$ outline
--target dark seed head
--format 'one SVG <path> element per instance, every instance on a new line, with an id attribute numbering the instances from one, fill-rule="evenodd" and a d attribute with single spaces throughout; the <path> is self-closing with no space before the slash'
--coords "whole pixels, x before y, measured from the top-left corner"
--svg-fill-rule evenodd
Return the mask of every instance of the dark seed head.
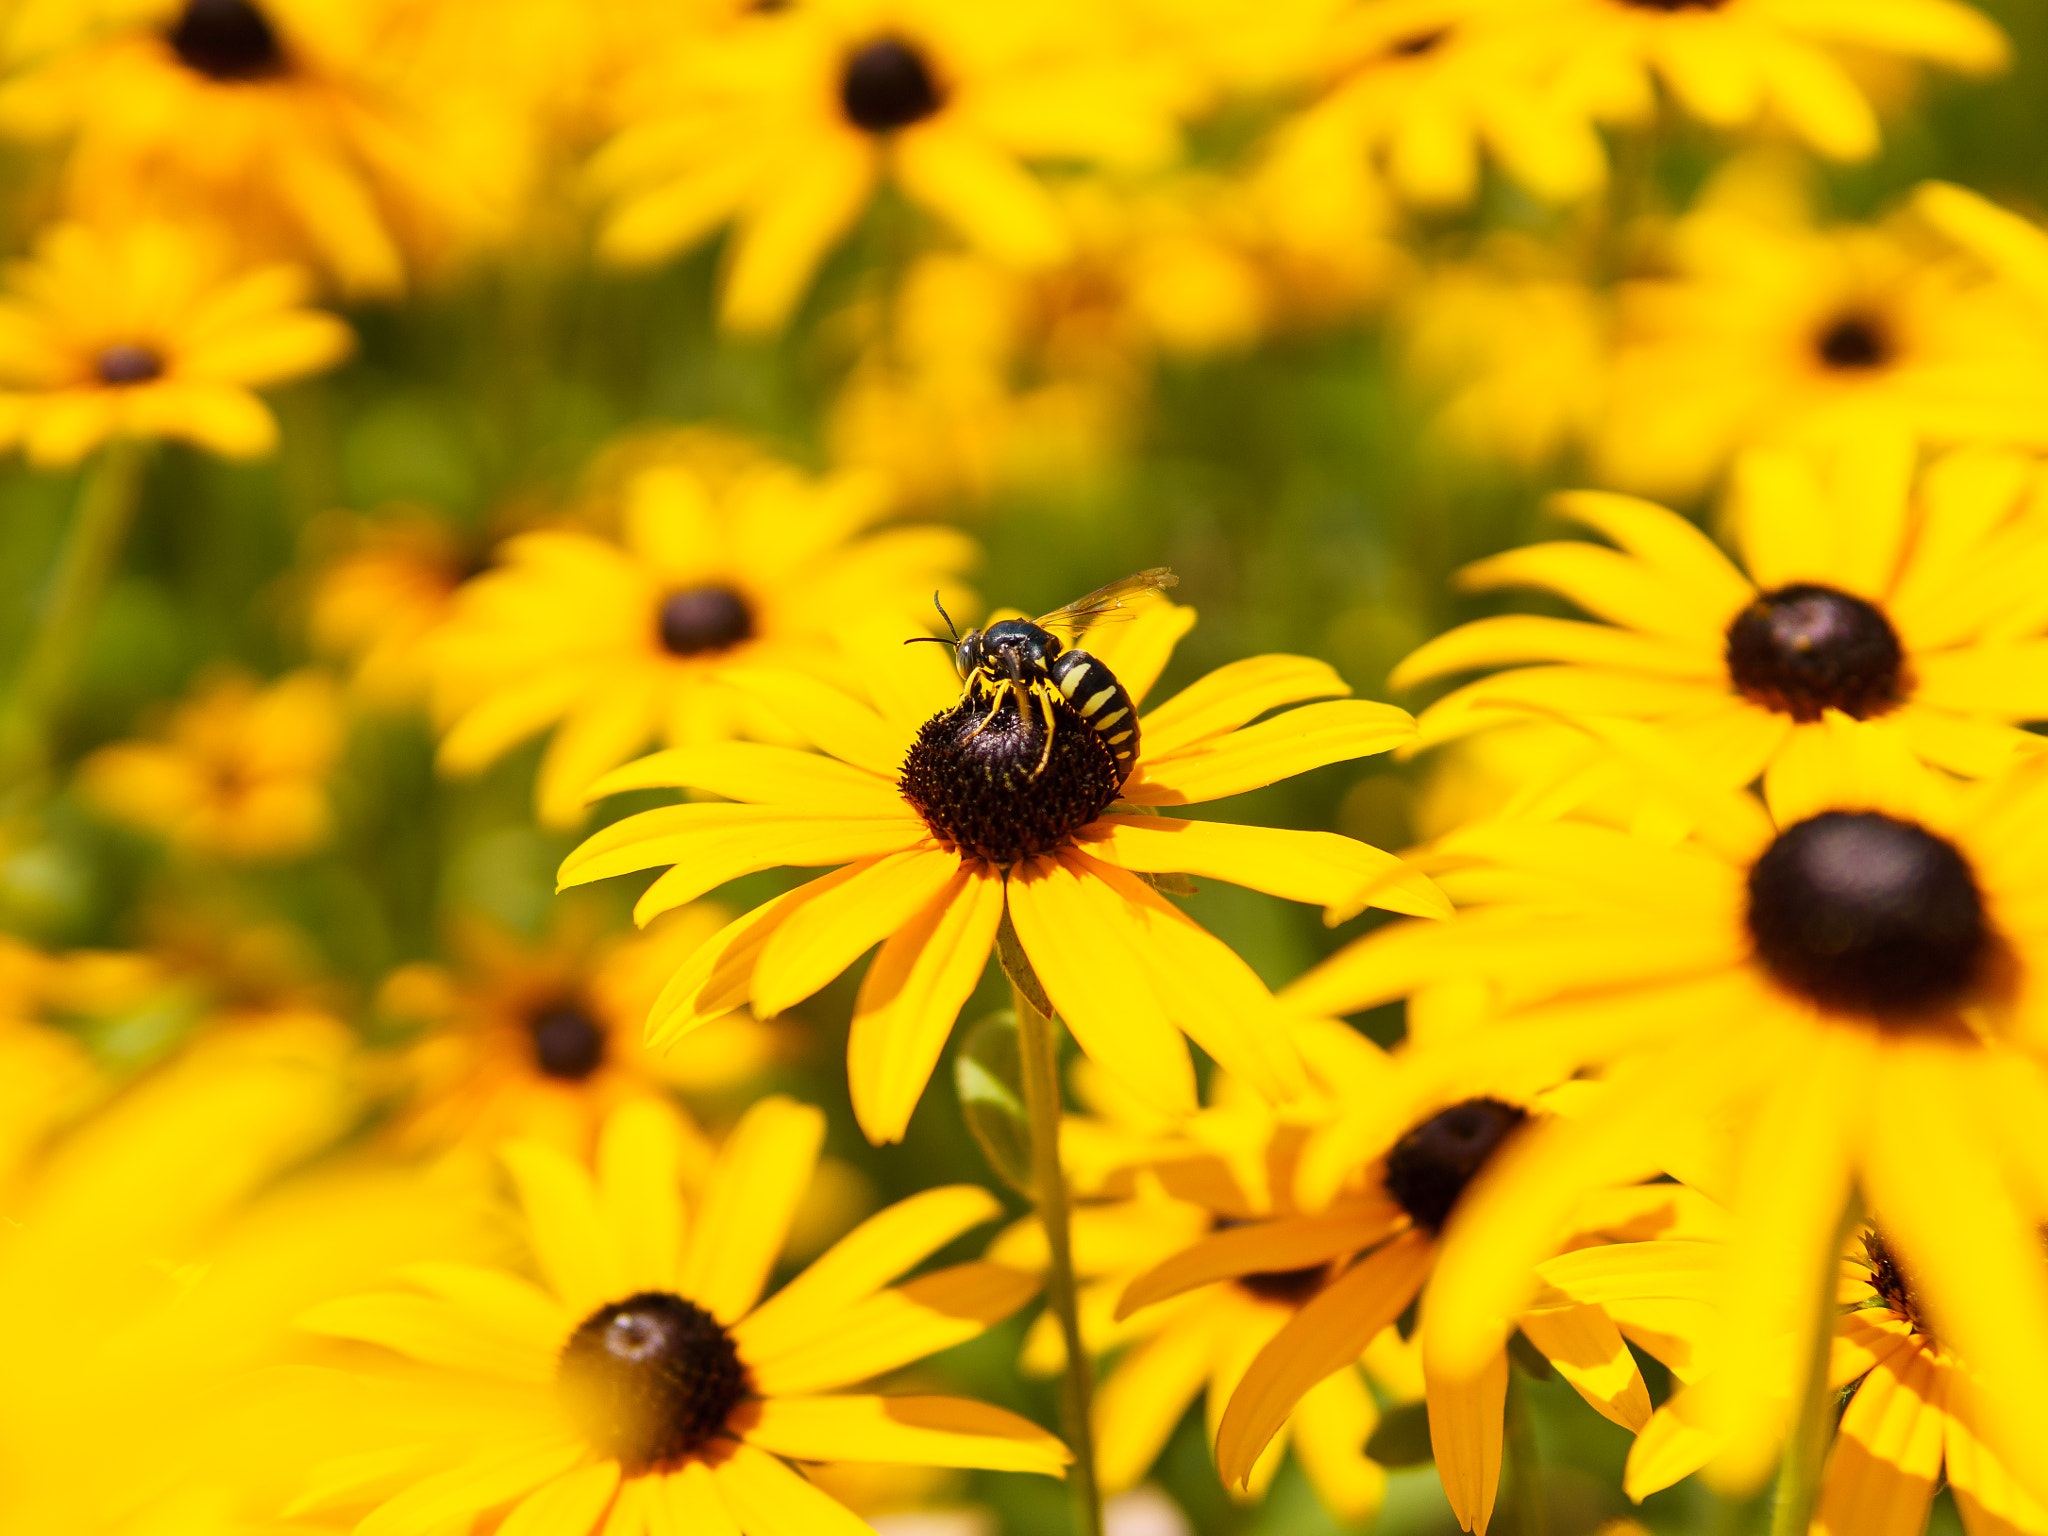
<path id="1" fill-rule="evenodd" d="M 1328 1265 L 1316 1265 L 1293 1270 L 1255 1273 L 1238 1277 L 1237 1284 L 1257 1298 L 1292 1306 L 1302 1306 L 1321 1289 L 1329 1273 Z"/>
<path id="2" fill-rule="evenodd" d="M 1881 715 L 1902 701 L 1904 656 L 1897 634 L 1881 610 L 1864 600 L 1822 585 L 1796 584 L 1760 596 L 1738 614 L 1727 632 L 1725 658 L 1734 687 L 1753 702 L 1808 724 L 1819 719 L 1831 707 L 1860 720 Z"/>
<path id="3" fill-rule="evenodd" d="M 1005 866 L 1029 856 L 1053 852 L 1104 811 L 1119 793 L 1120 777 L 1111 751 L 1081 717 L 1055 690 L 1050 754 L 1045 753 L 1045 724 L 1036 698 L 1021 711 L 1013 694 L 994 709 L 972 697 L 924 723 L 906 758 L 898 789 L 919 811 L 935 836 L 963 852 Z"/>
<path id="4" fill-rule="evenodd" d="M 753 615 L 743 597 L 724 585 L 707 585 L 675 592 L 664 600 L 659 611 L 659 633 L 664 649 L 677 656 L 693 656 L 729 648 L 753 637 Z"/>
<path id="5" fill-rule="evenodd" d="M 1910 1279 L 1881 1235 L 1873 1229 L 1866 1229 L 1862 1236 L 1866 1264 L 1870 1272 L 1870 1282 L 1888 1308 L 1908 1321 L 1916 1332 L 1929 1342 L 1933 1342 L 1933 1333 L 1927 1322 L 1919 1296 Z"/>
<path id="6" fill-rule="evenodd" d="M 116 343 L 103 348 L 94 361 L 95 372 L 101 383 L 111 386 L 126 386 L 149 382 L 161 377 L 163 370 L 163 360 L 157 352 L 145 346 L 127 343 Z"/>
<path id="7" fill-rule="evenodd" d="M 1386 1190 L 1424 1231 L 1439 1233 L 1470 1181 L 1513 1131 L 1528 1117 L 1524 1109 L 1487 1096 L 1468 1100 L 1444 1110 L 1405 1134 L 1387 1154 L 1384 1181 Z"/>
<path id="8" fill-rule="evenodd" d="M 942 94 L 922 53 L 898 39 L 886 38 L 870 43 L 853 53 L 845 63 L 840 86 L 841 105 L 848 119 L 860 128 L 876 135 L 907 127 L 935 114 L 943 104 Z"/>
<path id="9" fill-rule="evenodd" d="M 1968 863 L 1952 844 L 1917 825 L 1878 813 L 1828 811 L 1782 831 L 1750 870 L 1748 923 L 1757 955 L 1776 980 L 1825 1008 L 1893 1021 L 1941 1013 L 1963 1002 L 1982 977 L 1993 946 L 1979 890 Z"/>
<path id="10" fill-rule="evenodd" d="M 1671 12 L 1718 9 L 1726 0 L 1623 0 L 1627 4 L 1637 8 Z"/>
<path id="11" fill-rule="evenodd" d="M 252 81 L 284 74 L 288 64 L 270 19 L 250 0 L 190 0 L 166 37 L 182 63 L 193 70 L 218 81 Z"/>
<path id="12" fill-rule="evenodd" d="M 605 1031 L 583 1008 L 573 1001 L 558 1001 L 539 1008 L 528 1020 L 536 1066 L 544 1075 L 576 1083 L 589 1077 L 603 1063 L 606 1041 Z"/>
<path id="13" fill-rule="evenodd" d="M 1388 53 L 1396 57 L 1419 57 L 1435 51 L 1450 35 L 1451 29 L 1446 26 L 1410 35 L 1396 40 L 1389 46 Z"/>
<path id="14" fill-rule="evenodd" d="M 747 1378 L 732 1339 L 711 1315 L 693 1303 L 668 1292 L 644 1292 L 599 1309 L 577 1328 L 563 1349 L 557 1368 L 557 1386 L 574 1423 L 599 1451 L 619 1459 L 629 1475 L 677 1462 L 717 1435 L 747 1393 Z"/>
<path id="15" fill-rule="evenodd" d="M 1816 354 L 1827 368 L 1844 371 L 1863 371 L 1882 367 L 1891 360 L 1894 350 L 1892 340 L 1885 326 L 1875 317 L 1864 314 L 1848 314 L 1836 318 L 1820 331 L 1815 339 Z"/>

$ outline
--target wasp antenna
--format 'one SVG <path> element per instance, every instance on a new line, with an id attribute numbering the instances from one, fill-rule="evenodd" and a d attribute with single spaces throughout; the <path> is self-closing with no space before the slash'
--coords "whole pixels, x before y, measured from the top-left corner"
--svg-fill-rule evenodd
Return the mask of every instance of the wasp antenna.
<path id="1" fill-rule="evenodd" d="M 956 626 L 942 605 L 939 592 L 935 589 L 934 596 L 934 606 L 946 622 L 953 636 L 953 641 L 957 644 L 959 638 Z"/>
<path id="2" fill-rule="evenodd" d="M 934 643 L 952 645 L 956 643 L 943 637 L 929 636 L 916 636 L 905 640 L 903 644 L 926 643 Z"/>

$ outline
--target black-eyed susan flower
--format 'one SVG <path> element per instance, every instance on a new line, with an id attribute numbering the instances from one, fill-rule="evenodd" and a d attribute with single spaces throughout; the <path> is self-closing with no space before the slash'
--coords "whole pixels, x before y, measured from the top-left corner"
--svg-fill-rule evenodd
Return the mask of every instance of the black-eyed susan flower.
<path id="1" fill-rule="evenodd" d="M 600 1138 L 595 1174 L 553 1147 L 511 1142 L 503 1155 L 519 1192 L 542 1285 L 507 1271 L 444 1264 L 410 1270 L 409 1289 L 353 1297 L 315 1308 L 304 1321 L 316 1331 L 385 1346 L 415 1363 L 360 1397 L 342 1380 L 324 1422 L 304 1426 L 333 1446 L 382 1442 L 382 1452 L 343 1457 L 315 1476 L 301 1509 L 370 1509 L 358 1531 L 416 1532 L 502 1513 L 503 1529 L 575 1536 L 742 1530 L 753 1536 L 813 1536 L 867 1528 L 789 1463 L 873 1461 L 1062 1474 L 1069 1455 L 1056 1439 L 1021 1418 L 971 1400 L 838 1392 L 975 1336 L 1025 1302 L 1037 1287 L 1028 1274 L 973 1261 L 890 1284 L 939 1248 L 1000 1212 L 992 1195 L 967 1185 L 932 1189 L 878 1213 L 764 1301 L 761 1296 L 817 1157 L 825 1120 L 817 1110 L 774 1096 L 755 1103 L 726 1141 L 700 1199 L 686 1212 L 679 1197 L 680 1145 L 673 1119 L 650 1102 L 615 1111 Z"/>
<path id="2" fill-rule="evenodd" d="M 1474 1064 L 1466 1087 L 1491 1088 L 1439 1103 L 1402 1102 L 1390 1094 L 1390 1068 L 1383 1057 L 1354 1064 L 1341 1096 L 1370 1115 L 1387 1138 L 1346 1168 L 1333 1197 L 1308 1210 L 1294 1203 L 1291 1190 L 1266 1211 L 1235 1219 L 1131 1283 L 1118 1308 L 1126 1316 L 1219 1281 L 1264 1288 L 1287 1299 L 1287 1313 L 1235 1362 L 1238 1378 L 1213 1426 L 1218 1469 L 1227 1484 L 1246 1485 L 1258 1476 L 1276 1435 L 1291 1420 L 1298 1451 L 1303 1427 L 1319 1420 L 1332 1396 L 1364 1387 L 1353 1367 L 1375 1355 L 1398 1364 L 1406 1353 L 1386 1342 L 1389 1329 L 1422 1297 L 1416 1338 L 1435 1460 L 1447 1496 L 1463 1528 L 1483 1532 L 1493 1510 L 1500 1473 L 1508 1361 L 1502 1338 L 1483 1370 L 1461 1379 L 1431 1369 L 1429 1293 L 1443 1235 L 1470 1185 L 1530 1124 L 1551 1114 L 1545 1094 Z M 1516 1317 L 1521 1332 L 1596 1409 L 1618 1424 L 1637 1429 L 1651 1414 L 1647 1388 L 1620 1332 L 1598 1307 L 1555 1298 Z M 1582 1205 L 1556 1235 L 1560 1246 L 1675 1220 L 1676 1185 L 1610 1190 Z M 1298 1177 L 1300 1142 L 1284 1172 Z"/>
<path id="3" fill-rule="evenodd" d="M 928 610 L 935 586 L 960 597 L 953 578 L 976 557 L 974 542 L 956 530 L 930 525 L 875 528 L 890 509 L 881 483 L 851 471 L 815 478 L 762 457 L 726 455 L 657 464 L 633 476 L 625 492 L 617 540 L 569 528 L 518 534 L 499 548 L 497 567 L 464 584 L 433 645 L 434 703 L 443 731 L 439 763 L 451 774 L 475 773 L 525 738 L 554 727 L 534 791 L 540 815 L 551 825 L 575 825 L 591 782 L 656 739 L 678 746 L 720 740 L 747 725 L 747 701 L 723 681 L 733 669 L 778 666 L 813 672 L 842 670 L 834 637 L 862 624 L 908 624 Z"/>
<path id="4" fill-rule="evenodd" d="M 1835 714 L 1805 771 L 1779 779 L 1769 807 L 1721 788 L 1648 734 L 1614 725 L 1607 736 L 1673 793 L 1690 795 L 1694 835 L 1651 839 L 1575 821 L 1478 823 L 1437 841 L 1435 866 L 1466 909 L 1452 924 L 1393 926 L 1339 953 L 1288 989 L 1298 1006 L 1343 1011 L 1406 995 L 1463 1021 L 1408 1057 L 1415 1093 L 1481 1059 L 1549 1074 L 1601 1071 L 1608 1091 L 1571 1121 L 1536 1128 L 1471 1191 L 1439 1261 L 1427 1367 L 1463 1380 L 1483 1371 L 1580 1194 L 1602 1181 L 1670 1169 L 1724 1201 L 1734 1220 L 1717 1287 L 1730 1324 L 1700 1421 L 1726 1438 L 1715 1475 L 1752 1486 L 1768 1467 L 1820 1309 L 1820 1286 L 1853 1187 L 1916 1275 L 1953 1343 L 1985 1383 L 1986 1431 L 2006 1455 L 2043 1442 L 2038 1382 L 2048 1366 L 2048 1288 L 2034 1227 L 2047 1212 L 2032 1172 L 2048 1102 L 2039 839 L 2048 774 L 2035 758 L 1990 781 L 1960 785 L 1916 763 L 1896 736 Z"/>
<path id="5" fill-rule="evenodd" d="M 431 681 L 431 639 L 447 614 L 455 591 L 473 569 L 477 555 L 445 520 L 416 508 L 401 508 L 371 519 L 337 511 L 319 518 L 307 533 L 315 566 L 306 603 L 306 626 L 310 642 L 321 654 L 348 662 L 351 686 L 364 701 L 387 706 L 423 700 Z"/>
<path id="6" fill-rule="evenodd" d="M 276 420 L 254 389 L 324 369 L 348 353 L 352 335 L 341 320 L 304 307 L 309 287 L 300 269 L 282 265 L 236 272 L 218 242 L 203 231 L 159 222 L 114 229 L 64 223 L 42 234 L 33 260 L 12 265 L 0 311 L 0 444 L 19 446 L 38 465 L 72 464 L 110 437 L 178 438 L 230 457 L 269 453 L 278 439 Z"/>
<path id="7" fill-rule="evenodd" d="M 407 1053 L 408 1105 L 397 1129 L 405 1144 L 433 1146 L 462 1140 L 491 1146 L 513 1134 L 547 1142 L 580 1157 L 587 1154 L 604 1115 L 631 1098 L 667 1092 L 716 1093 L 741 1087 L 789 1048 L 785 1032 L 737 1012 L 709 1025 L 673 1051 L 656 1055 L 642 1045 L 642 1023 L 664 984 L 699 944 L 723 927 L 730 914 L 708 902 L 668 912 L 642 935 L 624 938 L 608 933 L 589 909 L 565 905 L 539 940 L 522 939 L 480 918 L 461 921 L 452 933 L 453 967 L 414 963 L 390 974 L 380 990 L 380 1012 L 393 1021 L 424 1025 L 429 1032 Z"/>
<path id="8" fill-rule="evenodd" d="M 103 1088 L 103 1077 L 76 1036 L 55 1024 L 75 1001 L 78 980 L 76 959 L 47 954 L 13 938 L 0 938 L 0 1188 L 4 1188 L 14 1171 L 54 1130 L 90 1104 Z"/>
<path id="9" fill-rule="evenodd" d="M 264 685 L 236 672 L 204 683 L 171 713 L 159 736 L 101 747 L 80 765 L 79 786 L 88 800 L 111 816 L 153 833 L 183 852 L 236 859 L 290 858 L 318 848 L 332 835 L 332 814 L 327 781 L 341 747 L 342 723 L 336 689 L 325 675 L 309 669 Z"/>
<path id="10" fill-rule="evenodd" d="M 2048 1532 L 2048 1510 L 2029 1495 L 1978 1426 L 1981 1404 L 1970 1370 L 1942 1341 L 1910 1276 L 1879 1231 L 1866 1227 L 1853 1237 L 1842 1263 L 1827 1379 L 1828 1391 L 1847 1394 L 1821 1478 L 1813 1531 L 1848 1536 L 1877 1526 L 1908 1533 L 1923 1531 L 1936 1493 L 1945 1480 L 1971 1536 Z M 1630 1338 L 1671 1366 L 1683 1387 L 1656 1410 L 1629 1453 L 1623 1489 L 1638 1502 L 1709 1462 L 1720 1438 L 1701 1424 L 1691 1384 L 1711 1373 L 1727 1322 L 1718 1293 L 1727 1236 L 1725 1219 L 1718 1229 L 1709 1221 L 1688 1234 L 1581 1249 L 1540 1266 L 1547 1288 L 1608 1310 Z"/>
<path id="11" fill-rule="evenodd" d="M 673 82 L 644 120 L 627 128 L 596 157 L 592 173 L 613 202 L 599 245 L 615 261 L 652 262 L 698 243 L 727 223 L 736 227 L 722 289 L 724 322 L 745 331 L 778 327 L 802 295 L 818 262 L 856 221 L 883 177 L 988 253 L 1017 266 L 1047 265 L 1068 254 L 1069 236 L 1052 197 L 1027 163 L 1048 159 L 1131 167 L 1163 161 L 1175 148 L 1181 82 L 1157 57 L 1104 45 L 1111 34 L 1086 7 L 1055 3 L 993 17 L 923 0 L 827 0 L 761 15 L 710 39 L 688 39 L 677 51 Z"/>
<path id="12" fill-rule="evenodd" d="M 1736 163 L 1719 176 L 1699 205 L 1669 235 L 1668 273 L 1621 286 L 1610 410 L 1592 451 L 1604 483 L 1644 493 L 1692 494 L 1743 446 L 1829 444 L 1878 428 L 1911 433 L 1936 444 L 2048 440 L 2048 327 L 2023 292 L 1906 215 L 1881 224 L 1815 226 L 1796 187 L 1776 163 Z"/>
<path id="13" fill-rule="evenodd" d="M 427 54 L 433 9 L 411 0 L 146 0 L 125 7 L 42 7 L 17 19 L 8 42 L 13 74 L 0 89 L 0 128 L 19 138 L 67 140 L 66 189 L 72 206 L 99 220 L 155 215 L 183 221 L 199 213 L 236 230 L 242 248 L 310 260 L 352 294 L 390 293 L 405 287 L 409 265 L 481 237 L 506 200 L 507 141 L 492 129 L 508 104 L 503 94 L 481 88 L 475 55 Z"/>
<path id="14" fill-rule="evenodd" d="M 1336 834 L 1252 827 L 1160 816 L 1159 808 L 1211 802 L 1323 765 L 1384 751 L 1409 737 L 1413 722 L 1394 707 L 1343 698 L 1351 689 L 1324 663 L 1290 655 L 1252 658 L 1220 669 L 1142 717 L 1135 763 L 1121 776 L 1107 741 L 1073 704 L 999 697 L 993 708 L 963 694 L 957 677 L 929 647 L 891 645 L 862 660 L 870 704 L 811 676 L 760 669 L 730 674 L 827 755 L 742 743 L 662 752 L 605 777 L 592 793 L 676 784 L 739 803 L 688 803 L 631 816 L 592 836 L 563 863 L 566 885 L 669 864 L 635 909 L 642 921 L 750 871 L 786 866 L 839 866 L 736 920 L 679 971 L 649 1017 L 650 1040 L 658 1049 L 747 1000 L 766 1019 L 809 997 L 879 942 L 857 998 L 847 1057 L 852 1101 L 861 1126 L 874 1141 L 900 1139 L 959 1011 L 979 981 L 1006 915 L 1047 996 L 1084 1051 L 1139 1096 L 1172 1113 L 1196 1108 L 1195 1079 L 1182 1032 L 1262 1093 L 1284 1098 L 1301 1076 L 1266 989 L 1246 964 L 1159 894 L 1145 876 L 1184 871 L 1327 906 L 1333 920 L 1363 909 L 1352 897 L 1371 882 L 1367 902 L 1413 913 L 1441 911 L 1435 890 L 1391 855 Z M 1090 642 L 1138 707 L 1194 613 L 1162 604 Z M 1320 699 L 1248 726 L 1270 709 Z M 1038 711 L 1053 710 L 1050 739 Z"/>
<path id="15" fill-rule="evenodd" d="M 1063 1122 L 1062 1153 L 1076 1187 L 1096 1190 L 1073 1214 L 1073 1238 L 1082 1339 L 1093 1356 L 1111 1355 L 1093 1400 L 1096 1471 L 1104 1492 L 1113 1495 L 1137 1485 L 1148 1474 L 1189 1405 L 1202 1398 L 1211 1441 L 1233 1392 L 1256 1354 L 1332 1276 L 1327 1264 L 1235 1275 L 1125 1315 L 1118 1305 L 1131 1283 L 1214 1232 L 1301 1214 L 1294 1198 L 1294 1173 L 1301 1147 L 1332 1077 L 1371 1078 L 1383 1069 L 1371 1041 L 1333 1021 L 1301 1021 L 1292 1031 L 1309 1067 L 1313 1092 L 1282 1115 L 1225 1074 L 1216 1074 L 1206 1108 L 1181 1121 L 1158 1115 L 1092 1071 L 1078 1084 L 1093 1113 Z M 1228 1490 L 1239 1499 L 1263 1498 L 1290 1447 L 1324 1507 L 1345 1522 L 1361 1522 L 1379 1508 L 1386 1472 L 1362 1450 L 1381 1417 L 1367 1379 L 1395 1403 L 1420 1399 L 1423 1389 L 1413 1349 L 1391 1325 L 1366 1345 L 1357 1368 L 1343 1366 L 1310 1389 L 1259 1457 L 1245 1483 Z M 1030 1218 L 1005 1233 L 988 1251 L 992 1260 L 1038 1270 L 1047 1262 L 1042 1229 Z M 1063 1368 L 1065 1353 L 1052 1315 L 1043 1314 L 1029 1332 L 1021 1364 L 1030 1373 L 1050 1375 Z"/>
<path id="16" fill-rule="evenodd" d="M 1397 687 L 1497 663 L 1533 663 L 1468 683 L 1425 711 L 1418 724 L 1425 745 L 1534 712 L 1574 719 L 1600 715 L 1652 722 L 1706 772 L 1737 788 L 1762 775 L 1767 796 L 1809 777 L 1830 710 L 1873 725 L 1923 760 L 1965 777 L 1993 773 L 2039 744 L 2014 723 L 2048 717 L 2048 696 L 2036 687 L 2048 618 L 2033 572 L 2048 569 L 2048 510 L 2037 459 L 2014 452 L 1965 448 L 1935 461 L 1915 480 L 1910 442 L 1876 436 L 1829 456 L 1756 450 L 1739 461 L 1732 510 L 1740 567 L 1684 518 L 1650 503 L 1603 492 L 1574 492 L 1556 498 L 1555 509 L 1619 545 L 1556 541 L 1509 552 L 1467 567 L 1459 579 L 1470 589 L 1529 586 L 1563 597 L 1607 623 L 1533 616 L 1492 617 L 1456 628 L 1413 653 L 1392 674 Z M 1600 781 L 1583 778 L 1581 799 Z"/>

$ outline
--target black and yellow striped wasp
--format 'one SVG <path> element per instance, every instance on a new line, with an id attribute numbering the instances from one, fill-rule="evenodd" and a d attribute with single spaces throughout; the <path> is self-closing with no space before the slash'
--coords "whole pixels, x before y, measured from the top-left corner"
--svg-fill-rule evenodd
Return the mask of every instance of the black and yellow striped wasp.
<path id="1" fill-rule="evenodd" d="M 988 712 L 972 736 L 993 722 L 1006 699 L 1014 699 L 1020 712 L 1034 699 L 1045 722 L 1045 740 L 1033 778 L 1043 771 L 1050 758 L 1056 722 L 1054 690 L 1094 729 L 1111 752 L 1121 786 L 1136 761 L 1139 744 L 1137 713 L 1130 696 L 1106 665 L 1071 643 L 1097 624 L 1133 616 L 1135 606 L 1179 582 L 1172 570 L 1159 566 L 1120 579 L 1033 621 L 1003 620 L 960 637 L 942 606 L 938 609 L 954 633 L 955 662 L 968 696 L 988 703 Z"/>

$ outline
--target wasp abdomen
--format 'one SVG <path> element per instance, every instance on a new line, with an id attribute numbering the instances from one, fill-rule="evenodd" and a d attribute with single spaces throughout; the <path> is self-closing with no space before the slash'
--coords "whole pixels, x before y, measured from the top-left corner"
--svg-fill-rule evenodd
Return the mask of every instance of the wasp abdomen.
<path id="1" fill-rule="evenodd" d="M 1106 666 L 1084 651 L 1069 648 L 1052 660 L 1049 671 L 1055 686 L 1111 750 L 1121 785 L 1135 763 L 1139 746 L 1137 711 L 1127 691 Z"/>

